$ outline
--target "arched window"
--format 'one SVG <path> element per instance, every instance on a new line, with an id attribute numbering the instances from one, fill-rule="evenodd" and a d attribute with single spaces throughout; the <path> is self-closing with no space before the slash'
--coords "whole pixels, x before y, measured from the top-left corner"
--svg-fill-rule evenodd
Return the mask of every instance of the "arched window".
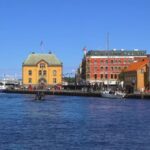
<path id="1" fill-rule="evenodd" d="M 28 73 L 28 75 L 32 75 L 32 70 L 29 70 Z"/>
<path id="2" fill-rule="evenodd" d="M 45 76 L 46 76 L 47 73 L 45 69 L 43 72 L 44 77 Z"/>
<path id="3" fill-rule="evenodd" d="M 53 78 L 53 83 L 57 83 L 57 79 L 55 78 Z"/>
<path id="4" fill-rule="evenodd" d="M 28 81 L 28 83 L 32 83 L 32 78 L 29 78 Z"/>
<path id="5" fill-rule="evenodd" d="M 45 64 L 44 63 L 40 63 L 40 68 L 45 68 Z"/>
<path id="6" fill-rule="evenodd" d="M 111 79 L 113 79 L 113 74 L 111 74 Z"/>
<path id="7" fill-rule="evenodd" d="M 42 74 L 42 71 L 40 69 L 39 71 L 39 76 L 43 75 Z"/>
<path id="8" fill-rule="evenodd" d="M 89 73 L 88 75 L 87 73 L 87 79 L 91 78 L 90 77 Z"/>
<path id="9" fill-rule="evenodd" d="M 103 63 L 103 60 L 99 61 L 102 63 Z"/>
<path id="10" fill-rule="evenodd" d="M 53 76 L 56 76 L 57 75 L 57 71 L 55 70 L 53 70 Z"/>
<path id="11" fill-rule="evenodd" d="M 94 74 L 94 78 L 97 79 L 97 74 Z"/>

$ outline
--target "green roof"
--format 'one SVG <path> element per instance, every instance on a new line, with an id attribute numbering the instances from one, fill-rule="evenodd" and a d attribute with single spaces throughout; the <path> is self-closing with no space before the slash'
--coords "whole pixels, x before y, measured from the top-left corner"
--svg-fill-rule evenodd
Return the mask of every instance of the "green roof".
<path id="1" fill-rule="evenodd" d="M 37 65 L 37 63 L 43 60 L 44 61 L 49 65 L 62 65 L 62 63 L 55 55 L 50 53 L 48 54 L 40 54 L 32 53 L 32 55 L 31 53 L 23 63 L 24 66 L 33 66 Z"/>
<path id="2" fill-rule="evenodd" d="M 146 50 L 91 50 L 87 52 L 86 56 L 146 56 Z"/>

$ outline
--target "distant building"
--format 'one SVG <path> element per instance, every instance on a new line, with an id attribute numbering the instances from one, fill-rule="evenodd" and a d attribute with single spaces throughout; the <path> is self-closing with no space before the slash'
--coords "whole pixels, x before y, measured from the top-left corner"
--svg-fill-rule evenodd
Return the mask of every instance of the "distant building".
<path id="1" fill-rule="evenodd" d="M 45 54 L 41 54 L 31 53 L 23 63 L 22 68 L 22 73 L 23 85 L 29 86 L 27 85 L 32 85 L 36 86 L 40 84 L 45 84 L 43 85 L 50 86 L 60 84 L 62 84 L 62 64 L 60 60 L 53 54 L 51 53 Z"/>
<path id="2" fill-rule="evenodd" d="M 132 50 L 119 50 L 113 49 L 115 50 L 91 50 L 87 52 L 82 61 L 81 70 L 82 70 L 81 74 L 82 80 L 83 80 L 90 83 L 102 83 L 106 85 L 116 85 L 118 80 L 118 77 L 121 71 L 129 66 L 129 64 L 138 60 L 142 58 L 146 58 L 146 51 L 144 50 L 136 50 L 138 49 Z"/>
<path id="3" fill-rule="evenodd" d="M 144 59 L 138 62 L 133 63 L 128 66 L 128 68 L 123 71 L 124 77 L 124 85 L 129 92 L 140 91 L 144 91 L 144 90 L 149 88 L 149 59 L 147 58 L 148 59 Z"/>

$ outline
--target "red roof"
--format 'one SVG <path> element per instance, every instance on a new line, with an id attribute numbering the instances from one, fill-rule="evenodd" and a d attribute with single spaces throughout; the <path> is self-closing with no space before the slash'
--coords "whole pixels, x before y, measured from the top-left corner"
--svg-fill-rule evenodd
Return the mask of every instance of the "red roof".
<path id="1" fill-rule="evenodd" d="M 149 63 L 149 59 L 146 58 L 142 60 L 137 62 L 131 63 L 128 67 L 128 68 L 124 70 L 124 72 L 135 71 L 139 70 L 140 69 L 144 66 Z"/>

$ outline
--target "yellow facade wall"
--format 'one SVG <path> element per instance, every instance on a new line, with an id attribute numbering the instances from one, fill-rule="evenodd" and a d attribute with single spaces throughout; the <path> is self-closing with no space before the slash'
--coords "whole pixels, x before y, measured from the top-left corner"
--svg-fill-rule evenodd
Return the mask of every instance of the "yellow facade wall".
<path id="1" fill-rule="evenodd" d="M 137 90 L 142 91 L 142 88 L 144 90 L 146 85 L 145 84 L 145 78 L 144 74 L 146 71 L 146 66 L 143 67 L 143 68 L 137 71 Z"/>
<path id="2" fill-rule="evenodd" d="M 41 61 L 35 66 L 23 66 L 22 69 L 22 74 L 23 84 L 26 85 L 38 85 L 39 83 L 39 79 L 44 78 L 46 80 L 46 84 L 49 85 L 63 84 L 62 83 L 62 66 L 48 66 L 48 65 L 45 61 Z M 46 71 L 46 75 L 39 75 L 39 71 L 41 70 L 43 74 L 43 71 Z M 41 69 L 40 64 L 44 64 L 45 65 L 43 69 L 42 67 Z M 32 73 L 30 76 L 29 73 L 29 69 Z M 29 79 L 30 77 L 32 81 L 30 84 Z M 54 71 L 56 72 L 54 75 Z M 57 82 L 54 82 L 55 81 Z"/>

